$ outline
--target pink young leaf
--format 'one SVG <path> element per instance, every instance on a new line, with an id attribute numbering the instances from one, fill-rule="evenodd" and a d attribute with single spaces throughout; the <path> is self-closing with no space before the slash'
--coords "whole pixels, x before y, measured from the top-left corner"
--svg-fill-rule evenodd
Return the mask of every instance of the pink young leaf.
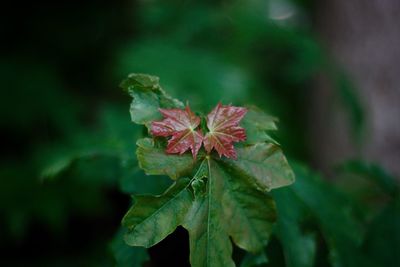
<path id="1" fill-rule="evenodd" d="M 245 129 L 239 126 L 239 121 L 243 118 L 247 111 L 247 109 L 242 107 L 224 106 L 220 102 L 207 116 L 207 126 L 209 131 L 206 135 L 203 140 L 204 146 L 208 154 L 214 147 L 218 153 L 220 157 L 223 155 L 227 157 L 236 159 L 237 156 L 233 146 L 233 142 L 244 141 L 246 137 Z"/>
<path id="2" fill-rule="evenodd" d="M 172 136 L 168 141 L 166 152 L 172 154 L 180 153 L 181 154 L 190 149 L 194 158 L 196 158 L 198 152 L 201 146 L 203 139 L 201 131 L 195 130 L 200 123 L 200 118 L 195 115 L 187 105 L 185 110 L 177 109 L 159 109 L 164 118 L 162 121 L 156 121 L 151 123 L 151 133 L 155 136 L 161 136 L 165 137 Z"/>

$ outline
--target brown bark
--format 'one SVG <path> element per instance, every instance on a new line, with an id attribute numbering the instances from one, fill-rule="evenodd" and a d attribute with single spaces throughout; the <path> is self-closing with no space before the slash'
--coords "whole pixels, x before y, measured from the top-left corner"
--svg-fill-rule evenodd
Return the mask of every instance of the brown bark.
<path id="1" fill-rule="evenodd" d="M 327 1 L 317 1 L 317 26 L 323 41 L 338 63 L 343 66 L 355 83 L 366 109 L 367 121 L 366 136 L 361 153 L 365 159 L 379 163 L 398 176 L 400 172 L 400 0 L 329 0 Z M 314 138 L 322 148 L 317 151 L 317 163 L 324 168 L 329 164 L 355 155 L 355 146 L 351 146 L 347 132 L 347 126 L 343 125 L 343 116 L 336 114 L 329 118 L 328 107 L 332 104 L 328 85 L 323 81 L 316 92 L 318 101 L 322 100 L 323 105 L 316 106 L 317 114 L 323 114 L 314 118 L 319 126 L 316 131 L 314 137 L 325 133 L 328 139 Z M 326 119 L 332 119 L 332 123 L 327 123 Z"/>

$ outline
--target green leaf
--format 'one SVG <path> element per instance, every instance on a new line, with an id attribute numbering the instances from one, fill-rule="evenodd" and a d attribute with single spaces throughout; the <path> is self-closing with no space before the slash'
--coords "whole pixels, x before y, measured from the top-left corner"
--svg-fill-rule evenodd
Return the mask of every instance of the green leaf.
<path id="1" fill-rule="evenodd" d="M 277 144 L 267 132 L 277 130 L 276 123 L 277 119 L 265 113 L 256 107 L 248 107 L 248 111 L 240 124 L 246 129 L 246 133 L 247 137 L 246 142 L 248 144 L 255 144 L 261 142 L 272 142 Z"/>
<path id="2" fill-rule="evenodd" d="M 207 160 L 208 165 L 207 186 L 207 193 L 201 198 L 197 198 L 194 203 L 184 226 L 189 231 L 191 258 L 192 266 L 234 266 L 231 256 L 232 252 L 232 247 L 229 237 L 232 237 L 234 243 L 245 250 L 253 252 L 259 252 L 267 242 L 272 229 L 272 225 L 276 218 L 275 211 L 275 204 L 271 197 L 255 189 L 250 182 L 242 177 L 234 175 L 227 170 L 224 163 L 213 160 Z"/>
<path id="3" fill-rule="evenodd" d="M 191 205 L 192 193 L 188 190 L 188 186 L 190 183 L 190 179 L 182 178 L 175 183 L 163 194 L 159 196 L 136 196 L 134 204 L 124 217 L 123 220 L 123 225 L 128 228 L 125 238 L 126 244 L 133 246 L 143 246 L 147 248 L 156 244 L 174 231 L 178 225 L 182 224 L 186 214 Z"/>
<path id="4" fill-rule="evenodd" d="M 259 189 L 265 191 L 289 185 L 293 183 L 295 179 L 293 172 L 290 167 L 280 148 L 276 145 L 271 143 L 257 143 L 257 144 L 239 147 L 237 148 L 238 160 L 225 160 L 228 165 L 237 172 L 244 176 L 251 177 Z"/>
<path id="5" fill-rule="evenodd" d="M 331 185 L 324 181 L 316 174 L 312 172 L 303 166 L 295 164 L 292 164 L 296 174 L 297 179 L 295 184 L 290 188 L 297 197 L 307 208 L 309 214 L 311 214 L 320 227 L 328 245 L 330 250 L 330 260 L 333 266 L 347 266 L 351 267 L 364 266 L 372 267 L 376 266 L 370 259 L 368 254 L 361 253 L 361 244 L 364 230 L 361 224 L 355 219 L 353 208 L 350 204 L 350 199 L 344 194 L 336 189 Z"/>
<path id="6" fill-rule="evenodd" d="M 219 177 L 211 177 L 209 169 L 208 174 L 207 193 L 201 197 L 197 197 L 193 203 L 190 211 L 185 222 L 184 227 L 189 231 L 190 249 L 190 262 L 193 267 L 208 266 L 236 266 L 231 258 L 232 250 L 232 245 L 226 232 L 222 202 L 222 195 L 224 188 L 224 180 Z"/>
<path id="7" fill-rule="evenodd" d="M 254 185 L 253 180 L 246 176 L 240 176 L 223 163 L 216 161 L 210 161 L 209 179 L 222 180 L 225 182 L 225 187 L 222 193 L 222 199 L 223 209 L 225 216 L 225 224 L 229 227 L 227 231 L 232 238 L 236 245 L 245 250 L 255 253 L 260 252 L 267 243 L 272 229 L 272 225 L 276 220 L 276 212 L 275 203 L 271 196 L 257 189 Z"/>
<path id="8" fill-rule="evenodd" d="M 341 239 L 340 238 L 351 241 L 355 244 L 360 244 L 362 237 L 362 229 L 352 214 L 351 208 L 348 204 L 349 200 L 345 195 L 335 189 L 330 185 L 322 180 L 320 176 L 312 172 L 305 167 L 297 164 L 292 164 L 296 174 L 297 180 L 295 184 L 290 188 L 294 193 L 312 212 L 325 231 L 330 234 L 335 235 L 335 239 Z"/>
<path id="9" fill-rule="evenodd" d="M 147 126 L 153 121 L 161 118 L 158 108 L 184 108 L 183 103 L 176 99 L 171 98 L 170 96 L 166 94 L 159 84 L 159 78 L 154 76 L 142 74 L 138 74 L 132 73 L 120 85 L 123 89 L 127 90 L 133 99 L 130 108 L 131 117 L 132 121 L 138 124 L 143 124 Z"/>
<path id="10" fill-rule="evenodd" d="M 115 262 L 115 267 L 142 267 L 144 262 L 149 260 L 149 256 L 145 248 L 139 247 L 133 247 L 129 246 L 124 242 L 123 238 L 125 231 L 124 229 L 120 229 L 115 236 L 110 245 L 110 249 L 113 254 Z"/>
<path id="11" fill-rule="evenodd" d="M 357 91 L 355 86 L 352 81 L 345 72 L 336 66 L 333 66 L 333 70 L 330 74 L 333 80 L 336 84 L 336 88 L 339 98 L 340 96 L 341 103 L 345 109 L 350 120 L 351 131 L 352 136 L 359 145 L 363 139 L 363 135 L 366 124 L 365 108 Z"/>
<path id="12" fill-rule="evenodd" d="M 266 254 L 264 253 L 266 252 L 262 252 L 255 254 L 247 253 L 243 259 L 240 265 L 240 267 L 253 267 L 262 265 L 268 263 L 268 259 Z"/>
<path id="13" fill-rule="evenodd" d="M 400 235 L 400 199 L 397 197 L 375 218 L 369 227 L 364 245 L 367 253 L 382 266 L 389 267 L 394 267 L 399 265 L 399 261 Z"/>
<path id="14" fill-rule="evenodd" d="M 378 165 L 374 164 L 370 164 L 362 161 L 352 160 L 345 163 L 338 167 L 339 171 L 343 174 L 343 173 L 352 174 L 366 178 L 370 180 L 383 189 L 387 193 L 391 195 L 395 195 L 399 191 L 399 187 L 397 183 L 396 178 L 392 176 L 383 169 Z"/>
<path id="15" fill-rule="evenodd" d="M 180 155 L 173 155 L 165 153 L 165 148 L 157 147 L 153 139 L 147 138 L 137 140 L 138 149 L 136 153 L 139 162 L 139 166 L 144 170 L 146 174 L 151 175 L 166 175 L 175 180 L 180 177 L 190 174 L 194 166 L 194 161 L 191 155 L 187 153 Z"/>
<path id="16" fill-rule="evenodd" d="M 207 179 L 207 183 L 203 183 L 205 194 L 196 194 L 195 199 L 188 188 L 190 181 L 186 178 L 181 178 L 164 194 L 157 197 L 147 196 L 138 197 L 136 202 L 124 218 L 123 223 L 129 229 L 125 239 L 129 245 L 150 247 L 160 241 L 173 231 L 179 225 L 183 225 L 189 232 L 191 254 L 190 258 L 192 266 L 235 266 L 231 258 L 232 246 L 229 236 L 241 248 L 254 253 L 260 252 L 267 243 L 272 230 L 272 226 L 276 219 L 275 203 L 271 197 L 265 193 L 258 190 L 249 177 L 235 174 L 225 162 L 204 158 L 192 180 Z M 201 191 L 202 183 L 198 183 L 196 191 Z M 202 172 L 206 163 L 207 173 Z"/>
<path id="17" fill-rule="evenodd" d="M 76 160 L 82 158 L 82 157 L 83 156 L 79 155 L 74 156 L 64 155 L 65 156 L 61 157 L 55 159 L 42 170 L 40 176 L 42 180 L 53 179 L 69 168 L 73 163 Z"/>
<path id="18" fill-rule="evenodd" d="M 275 230 L 276 234 L 282 245 L 285 258 L 286 267 L 310 267 L 314 266 L 314 262 L 316 251 L 316 243 L 315 236 L 311 233 L 303 233 L 301 227 L 301 223 L 307 213 L 306 208 L 299 198 L 292 192 L 291 188 L 285 188 L 281 190 L 274 191 L 273 194 L 277 204 L 278 214 L 278 221 Z"/>

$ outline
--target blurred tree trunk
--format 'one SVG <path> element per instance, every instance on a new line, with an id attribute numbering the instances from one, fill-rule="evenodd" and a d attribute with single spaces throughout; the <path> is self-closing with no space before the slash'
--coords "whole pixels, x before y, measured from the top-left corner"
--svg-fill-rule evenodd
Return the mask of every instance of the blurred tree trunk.
<path id="1" fill-rule="evenodd" d="M 326 46 L 338 63 L 343 66 L 354 82 L 356 86 L 366 109 L 366 131 L 361 156 L 368 160 L 376 161 L 396 175 L 400 175 L 400 15 L 400 0 L 327 0 L 325 1 L 316 1 L 316 21 L 318 30 Z M 316 164 L 323 169 L 327 169 L 328 165 L 353 156 L 357 153 L 347 130 L 348 126 L 343 123 L 344 118 L 343 114 L 329 112 L 332 105 L 332 91 L 327 83 L 322 79 L 318 83 L 318 90 L 316 90 L 314 112 L 313 119 L 317 125 L 313 138 L 316 143 Z M 328 137 L 322 140 L 321 136 Z"/>

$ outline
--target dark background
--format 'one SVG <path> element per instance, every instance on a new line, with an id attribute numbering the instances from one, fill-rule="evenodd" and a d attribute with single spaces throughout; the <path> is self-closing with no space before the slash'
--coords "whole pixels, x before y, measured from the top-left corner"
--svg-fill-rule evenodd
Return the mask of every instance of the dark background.
<path id="1" fill-rule="evenodd" d="M 335 166 L 349 159 L 373 161 L 397 176 L 400 172 L 399 75 L 400 68 L 399 3 L 395 1 L 296 0 L 242 1 L 125 1 L 73 1 L 9 3 L 0 9 L 1 50 L 0 69 L 0 135 L 1 145 L 0 178 L 0 246 L 2 266 L 112 266 L 114 261 L 109 243 L 119 228 L 120 221 L 130 204 L 129 194 L 138 192 L 157 192 L 162 186 L 156 188 L 143 174 L 140 186 L 128 179 L 135 173 L 134 144 L 142 130 L 131 124 L 128 111 L 131 98 L 117 86 L 129 72 L 141 72 L 159 76 L 162 85 L 172 96 L 189 101 L 194 108 L 206 112 L 219 101 L 236 104 L 253 103 L 280 119 L 278 138 L 289 158 L 303 162 L 335 180 Z M 149 251 L 154 266 L 177 266 L 187 260 L 186 232 L 182 229 Z M 159 184 L 167 184 L 160 178 Z"/>

